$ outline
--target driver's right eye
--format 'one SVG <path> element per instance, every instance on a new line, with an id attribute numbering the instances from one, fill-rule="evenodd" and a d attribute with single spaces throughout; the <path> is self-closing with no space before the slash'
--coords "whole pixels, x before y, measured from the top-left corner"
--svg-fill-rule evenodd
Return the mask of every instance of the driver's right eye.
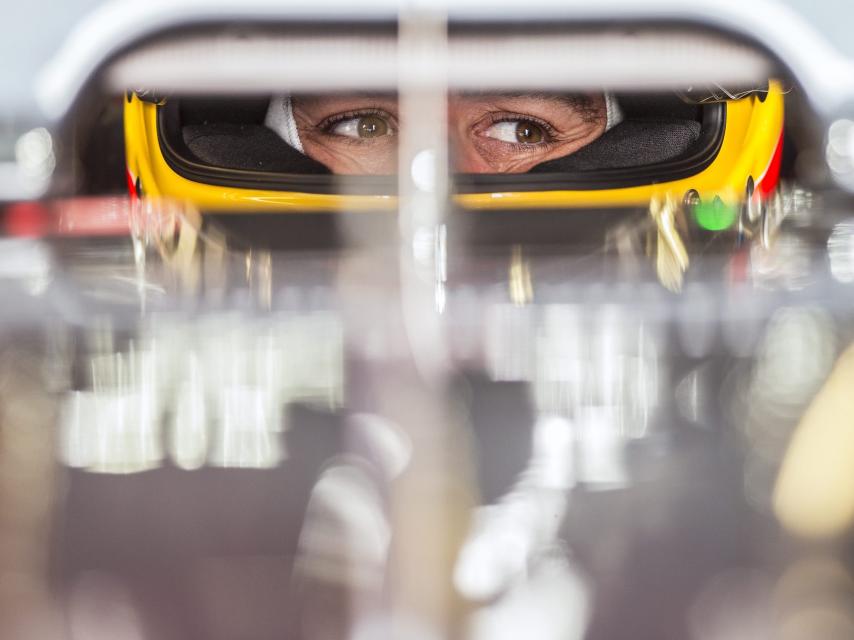
<path id="1" fill-rule="evenodd" d="M 365 139 L 382 137 L 391 134 L 392 130 L 387 120 L 379 115 L 367 115 L 357 116 L 345 119 L 333 124 L 329 131 L 333 134 L 347 137 Z"/>

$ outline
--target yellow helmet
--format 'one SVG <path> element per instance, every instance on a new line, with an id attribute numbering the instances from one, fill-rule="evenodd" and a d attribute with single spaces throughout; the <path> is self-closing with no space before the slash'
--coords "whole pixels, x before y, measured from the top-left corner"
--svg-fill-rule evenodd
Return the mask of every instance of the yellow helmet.
<path id="1" fill-rule="evenodd" d="M 665 96 L 620 96 L 620 105 L 626 116 L 622 123 L 576 154 L 539 166 L 527 174 L 471 176 L 461 182 L 455 199 L 462 207 L 474 209 L 522 209 L 645 205 L 656 195 L 674 194 L 681 198 L 689 193 L 707 202 L 716 196 L 733 203 L 748 195 L 766 196 L 776 188 L 779 174 L 783 126 L 783 95 L 779 83 L 771 81 L 766 90 L 751 92 L 735 99 L 689 100 L 671 93 Z M 128 185 L 132 196 L 159 196 L 189 201 L 202 209 L 237 212 L 242 210 L 309 211 L 395 209 L 393 181 L 369 177 L 356 193 L 343 193 L 322 166 L 294 150 L 263 125 L 263 114 L 270 98 L 217 100 L 167 98 L 158 101 L 129 92 L 125 104 L 125 130 Z M 187 128 L 211 127 L 204 152 L 187 144 Z M 252 150 L 265 149 L 259 157 L 252 157 Z"/>

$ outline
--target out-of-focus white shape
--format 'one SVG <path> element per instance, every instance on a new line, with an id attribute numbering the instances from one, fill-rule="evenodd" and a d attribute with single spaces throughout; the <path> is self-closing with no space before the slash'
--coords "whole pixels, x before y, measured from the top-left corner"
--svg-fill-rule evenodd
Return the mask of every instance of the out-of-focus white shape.
<path id="1" fill-rule="evenodd" d="M 532 455 L 525 469 L 511 490 L 501 498 L 497 504 L 481 507 L 474 512 L 471 530 L 461 550 L 454 569 L 454 584 L 459 593 L 471 600 L 484 601 L 497 597 L 525 578 L 528 568 L 534 560 L 554 543 L 568 505 L 568 491 L 574 484 L 573 437 L 572 426 L 566 419 L 555 416 L 541 416 L 535 425 Z"/>
<path id="2" fill-rule="evenodd" d="M 480 507 L 474 517 L 475 521 L 474 530 L 462 549 L 454 570 L 453 578 L 456 589 L 466 598 L 477 601 L 485 601 L 495 597 L 515 581 L 523 578 L 532 550 L 532 536 L 526 531 L 527 519 L 514 520 L 498 515 L 499 506 Z"/>
<path id="3" fill-rule="evenodd" d="M 827 243 L 831 274 L 837 281 L 848 284 L 854 281 L 854 221 L 848 221 L 837 223 L 834 227 Z"/>
<path id="4" fill-rule="evenodd" d="M 331 408 L 340 407 L 344 399 L 344 337 L 341 321 L 332 314 L 318 311 L 298 316 L 284 318 L 274 326 L 276 349 L 281 359 L 277 362 L 280 398 L 282 402 L 298 400 L 312 402 Z"/>
<path id="5" fill-rule="evenodd" d="M 375 484 L 364 470 L 342 459 L 323 472 L 311 493 L 299 542 L 295 571 L 302 576 L 334 585 L 345 585 L 353 589 L 364 588 L 378 590 L 382 587 L 391 532 L 385 516 L 381 497 Z"/>
<path id="6" fill-rule="evenodd" d="M 187 356 L 187 378 L 178 389 L 172 425 L 170 432 L 169 452 L 174 463 L 179 467 L 185 469 L 195 469 L 204 465 L 208 451 L 208 420 L 202 379 L 197 356 L 191 352 Z"/>
<path id="7" fill-rule="evenodd" d="M 92 453 L 93 443 L 93 426 L 95 422 L 95 407 L 91 393 L 75 391 L 68 394 L 63 400 L 60 412 L 60 434 L 59 439 L 60 457 L 66 465 L 76 468 L 84 468 L 88 466 L 93 457 Z"/>
<path id="8" fill-rule="evenodd" d="M 151 398 L 139 393 L 119 393 L 84 391 L 77 391 L 68 395 L 64 402 L 61 425 L 62 458 L 69 466 L 105 473 L 134 473 L 154 468 L 160 464 L 163 456 L 160 430 L 156 407 Z"/>
<path id="9" fill-rule="evenodd" d="M 701 419 L 704 402 L 701 389 L 702 380 L 700 375 L 701 369 L 697 368 L 692 370 L 686 375 L 682 379 L 676 386 L 674 393 L 676 405 L 681 415 L 693 422 L 697 422 Z"/>
<path id="10" fill-rule="evenodd" d="M 438 314 L 444 313 L 447 301 L 447 293 L 445 284 L 442 282 L 437 282 L 435 285 L 435 292 L 434 296 L 435 302 L 435 308 Z"/>
<path id="11" fill-rule="evenodd" d="M 690 357 L 699 358 L 707 355 L 712 347 L 715 337 L 717 322 L 717 301 L 711 290 L 699 283 L 690 283 L 683 292 L 681 303 L 677 309 L 678 333 L 683 350 Z"/>
<path id="12" fill-rule="evenodd" d="M 771 603 L 771 582 L 767 576 L 757 570 L 737 568 L 717 575 L 706 584 L 691 606 L 688 613 L 688 625 L 691 640 L 750 640 L 756 638 L 766 638 L 777 637 L 774 633 L 774 618 Z"/>
<path id="13" fill-rule="evenodd" d="M 36 184 L 42 184 L 46 182 L 54 171 L 56 163 L 52 136 L 45 128 L 39 127 L 22 134 L 15 143 L 15 156 L 17 164 L 23 177 L 32 181 Z"/>
<path id="14" fill-rule="evenodd" d="M 720 315 L 722 324 L 721 329 L 724 341 L 730 353 L 738 357 L 745 357 L 752 356 L 761 337 L 766 311 L 756 296 L 752 287 L 744 286 L 735 286 L 728 290 L 724 310 Z"/>
<path id="15" fill-rule="evenodd" d="M 263 326 L 257 328 L 257 333 L 249 346 L 250 352 L 250 368 L 248 372 L 247 382 L 255 385 L 262 390 L 272 430 L 281 431 L 286 428 L 282 415 L 282 408 L 285 398 L 282 392 L 281 383 L 287 361 L 287 355 L 279 335 L 271 326 Z M 283 449 L 282 453 L 283 459 L 286 453 Z"/>
<path id="16" fill-rule="evenodd" d="M 93 387 L 92 391 L 75 391 L 66 396 L 63 405 L 61 427 L 62 455 L 67 464 L 94 472 L 113 473 L 133 473 L 153 468 L 159 465 L 163 457 L 161 418 L 161 406 L 157 394 L 155 361 L 151 350 L 137 350 L 132 346 L 127 354 L 108 353 L 93 358 L 90 362 Z M 107 341 L 106 336 L 99 337 L 95 339 Z"/>
<path id="17" fill-rule="evenodd" d="M 854 121 L 847 119 L 840 119 L 833 122 L 828 130 L 827 141 L 825 152 L 826 161 L 834 177 L 841 185 L 850 189 L 854 187 Z"/>
<path id="18" fill-rule="evenodd" d="M 516 640 L 520 638 L 536 638 L 540 640 L 574 640 L 583 638 L 589 619 L 589 596 L 586 584 L 566 558 L 560 557 L 554 552 L 540 559 L 532 569 L 527 580 L 519 583 L 508 593 L 494 602 L 477 610 L 470 618 L 466 638 L 470 640 Z"/>
<path id="19" fill-rule="evenodd" d="M 588 397 L 594 405 L 616 405 L 622 389 L 622 360 L 627 352 L 623 310 L 617 306 L 608 304 L 600 307 L 596 313 L 595 330 L 591 345 L 591 367 L 587 373 L 596 386 L 588 391 Z"/>
<path id="20" fill-rule="evenodd" d="M 586 344 L 582 337 L 583 332 L 581 308 L 575 305 L 557 304 L 543 307 L 542 326 L 536 337 L 536 376 L 533 390 L 539 410 L 544 413 L 553 414 L 572 415 L 578 404 L 582 401 L 584 384 L 589 372 L 589 364 L 585 350 Z"/>
<path id="21" fill-rule="evenodd" d="M 813 538 L 827 538 L 841 534 L 849 528 L 854 520 L 854 432 L 854 348 L 848 348 L 840 358 L 827 380 L 802 417 L 785 453 L 774 490 L 773 501 L 775 514 L 786 528 L 802 536 Z"/>
<path id="22" fill-rule="evenodd" d="M 131 593 L 120 581 L 104 573 L 86 572 L 72 584 L 68 600 L 67 619 L 71 638 L 91 640 L 146 640 L 142 623 Z"/>
<path id="23" fill-rule="evenodd" d="M 824 309 L 805 307 L 783 308 L 775 312 L 768 323 L 764 338 L 755 355 L 753 368 L 749 378 L 731 378 L 736 392 L 732 416 L 747 441 L 747 458 L 744 471 L 744 483 L 745 495 L 752 505 L 762 510 L 770 510 L 778 465 L 790 443 L 791 436 L 797 422 L 830 370 L 836 353 L 836 333 L 832 317 Z"/>
<path id="24" fill-rule="evenodd" d="M 412 453 L 412 442 L 404 431 L 396 425 L 380 416 L 375 414 L 358 413 L 349 416 L 348 421 L 350 432 L 350 438 L 353 442 L 354 448 L 366 448 L 370 461 L 378 465 L 388 480 L 392 480 L 402 473 L 409 463 Z"/>
<path id="25" fill-rule="evenodd" d="M 797 227 L 805 227 L 809 226 L 815 222 L 815 215 L 822 210 L 817 204 L 817 200 L 816 195 L 811 191 L 800 187 L 790 186 L 781 190 L 782 196 L 782 217 Z"/>
<path id="26" fill-rule="evenodd" d="M 485 321 L 485 340 L 487 364 L 491 376 L 497 380 L 531 380 L 533 375 L 534 355 L 533 343 L 536 334 L 533 324 L 534 312 L 531 306 L 520 307 L 510 304 L 492 305 L 487 311 Z"/>
<path id="27" fill-rule="evenodd" d="M 772 317 L 768 325 L 765 337 L 757 355 L 750 395 L 751 409 L 779 417 L 787 413 L 786 409 L 802 407 L 814 393 L 832 366 L 836 350 L 836 336 L 833 319 L 827 312 L 819 308 L 781 308 Z"/>
<path id="28" fill-rule="evenodd" d="M 194 469 L 208 462 L 220 466 L 256 466 L 264 469 L 284 459 L 287 454 L 280 433 L 284 428 L 282 408 L 289 402 L 307 402 L 335 409 L 343 403 L 343 335 L 340 321 L 331 314 L 317 312 L 303 315 L 285 315 L 262 321 L 237 315 L 207 316 L 190 326 L 183 317 L 149 316 L 140 331 L 140 347 L 132 344 L 128 352 L 116 352 L 109 326 L 94 333 L 91 348 L 97 354 L 90 358 L 92 389 L 73 393 L 65 403 L 62 459 L 73 467 L 106 469 L 112 465 L 129 472 L 145 467 L 140 455 L 111 443 L 119 432 L 140 432 L 138 444 L 152 447 L 152 460 L 161 458 L 164 445 L 177 466 Z M 162 425 L 165 416 L 171 416 L 165 441 Z M 128 447 L 137 440 L 128 435 Z"/>
<path id="29" fill-rule="evenodd" d="M 430 269 L 434 267 L 436 235 L 436 228 L 426 225 L 420 225 L 414 229 L 412 237 L 412 254 L 417 266 L 423 269 Z"/>
<path id="30" fill-rule="evenodd" d="M 539 411 L 545 414 L 566 415 L 575 419 L 591 408 L 605 408 L 614 418 L 615 436 L 624 440 L 646 436 L 649 426 L 650 416 L 659 403 L 661 368 L 657 336 L 644 321 L 625 317 L 622 309 L 615 305 L 605 305 L 591 312 L 586 323 L 580 307 L 573 305 L 547 305 L 542 308 L 542 320 L 536 329 L 527 329 L 536 332 L 535 367 L 532 380 L 535 400 Z M 507 357 L 496 343 L 497 355 Z"/>
<path id="31" fill-rule="evenodd" d="M 624 436 L 628 438 L 638 438 L 645 437 L 649 431 L 652 413 L 659 406 L 662 385 L 663 365 L 659 352 L 658 339 L 647 324 L 640 323 L 635 326 L 634 343 L 634 355 L 626 359 L 620 427 Z"/>
<path id="32" fill-rule="evenodd" d="M 748 453 L 752 461 L 745 468 L 745 487 L 752 502 L 761 508 L 767 507 L 773 482 L 773 470 L 782 457 L 796 423 L 830 370 L 836 353 L 836 335 L 833 320 L 825 310 L 818 308 L 801 307 L 797 308 L 783 308 L 775 312 L 768 323 L 765 336 L 756 353 L 750 379 L 736 389 L 738 401 L 732 407 L 745 410 L 735 418 L 749 444 Z"/>
<path id="33" fill-rule="evenodd" d="M 15 142 L 14 149 L 14 160 L 0 162 L 0 200 L 19 200 L 37 198 L 43 196 L 47 190 L 56 165 L 55 151 L 51 134 L 44 127 L 38 127 L 21 134 Z"/>
<path id="34" fill-rule="evenodd" d="M 811 267 L 811 250 L 804 239 L 794 233 L 780 233 L 769 248 L 760 243 L 755 243 L 751 246 L 750 255 L 751 277 L 754 284 L 764 288 L 783 288 L 789 290 L 798 290 L 804 288 L 809 282 Z"/>
<path id="35" fill-rule="evenodd" d="M 365 616 L 365 618 L 358 620 L 348 640 L 396 640 L 403 637 L 409 640 L 441 640 L 447 636 L 430 627 L 424 620 L 419 620 L 410 614 L 395 610 L 395 611 Z"/>
<path id="36" fill-rule="evenodd" d="M 439 224 L 436 231 L 434 251 L 435 255 L 436 280 L 440 282 L 446 282 L 448 274 L 447 271 L 447 240 L 448 230 L 446 224 Z"/>
<path id="37" fill-rule="evenodd" d="M 575 440 L 572 425 L 567 419 L 559 416 L 540 416 L 534 427 L 533 462 L 538 479 L 538 485 L 550 489 L 569 489 L 575 485 L 574 453 Z"/>
<path id="38" fill-rule="evenodd" d="M 414 185 L 423 192 L 432 192 L 436 186 L 436 152 L 430 148 L 416 153 L 412 160 L 410 167 L 410 174 Z"/>
<path id="39" fill-rule="evenodd" d="M 447 225 L 441 223 L 437 229 L 435 238 L 434 253 L 435 287 L 435 307 L 437 312 L 441 314 L 445 310 L 447 295 L 446 287 L 447 277 Z"/>
<path id="40" fill-rule="evenodd" d="M 38 295 L 42 293 L 50 281 L 52 268 L 52 261 L 46 247 L 38 242 L 27 239 L 5 238 L 0 240 L 0 279 L 19 280 L 32 295 Z"/>
<path id="41" fill-rule="evenodd" d="M 227 467 L 269 468 L 276 466 L 281 459 L 280 448 L 280 437 L 268 411 L 263 390 L 254 387 L 242 386 L 233 386 L 220 389 L 219 424 L 209 462 L 212 466 Z"/>
<path id="42" fill-rule="evenodd" d="M 621 488 L 626 486 L 629 480 L 625 463 L 624 440 L 620 430 L 618 408 L 605 406 L 583 406 L 580 410 L 576 420 L 577 430 L 577 480 L 592 489 L 603 490 Z"/>

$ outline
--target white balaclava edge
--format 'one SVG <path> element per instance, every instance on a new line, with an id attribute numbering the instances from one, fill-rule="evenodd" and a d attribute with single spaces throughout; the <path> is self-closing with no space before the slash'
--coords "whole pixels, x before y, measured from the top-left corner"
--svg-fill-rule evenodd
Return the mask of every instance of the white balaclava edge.
<path id="1" fill-rule="evenodd" d="M 293 111 L 292 101 L 290 95 L 280 95 L 272 97 L 265 119 L 265 125 L 276 133 L 290 146 L 300 152 L 304 153 Z M 605 92 L 606 120 L 605 132 L 623 121 L 623 115 L 619 105 L 613 94 Z"/>
<path id="2" fill-rule="evenodd" d="M 606 124 L 605 131 L 609 130 L 618 124 L 623 121 L 623 114 L 619 104 L 614 95 L 607 91 L 605 94 L 606 116 Z"/>
<path id="3" fill-rule="evenodd" d="M 290 95 L 281 95 L 272 97 L 265 119 L 265 126 L 271 129 L 275 132 L 290 146 L 300 152 L 304 153 L 298 130 L 294 116 L 292 102 Z"/>

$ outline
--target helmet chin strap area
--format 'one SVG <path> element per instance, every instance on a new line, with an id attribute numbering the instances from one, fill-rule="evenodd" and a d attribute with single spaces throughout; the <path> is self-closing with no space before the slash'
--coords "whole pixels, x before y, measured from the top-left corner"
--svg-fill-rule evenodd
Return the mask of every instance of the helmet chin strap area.
<path id="1" fill-rule="evenodd" d="M 293 112 L 292 101 L 290 95 L 281 95 L 272 97 L 265 119 L 265 125 L 274 131 L 288 144 L 295 149 L 303 153 L 304 151 L 299 135 Z"/>
<path id="2" fill-rule="evenodd" d="M 623 120 L 623 114 L 618 102 L 613 94 L 609 92 L 605 92 L 606 118 L 606 126 L 605 131 L 607 131 L 618 124 Z"/>

